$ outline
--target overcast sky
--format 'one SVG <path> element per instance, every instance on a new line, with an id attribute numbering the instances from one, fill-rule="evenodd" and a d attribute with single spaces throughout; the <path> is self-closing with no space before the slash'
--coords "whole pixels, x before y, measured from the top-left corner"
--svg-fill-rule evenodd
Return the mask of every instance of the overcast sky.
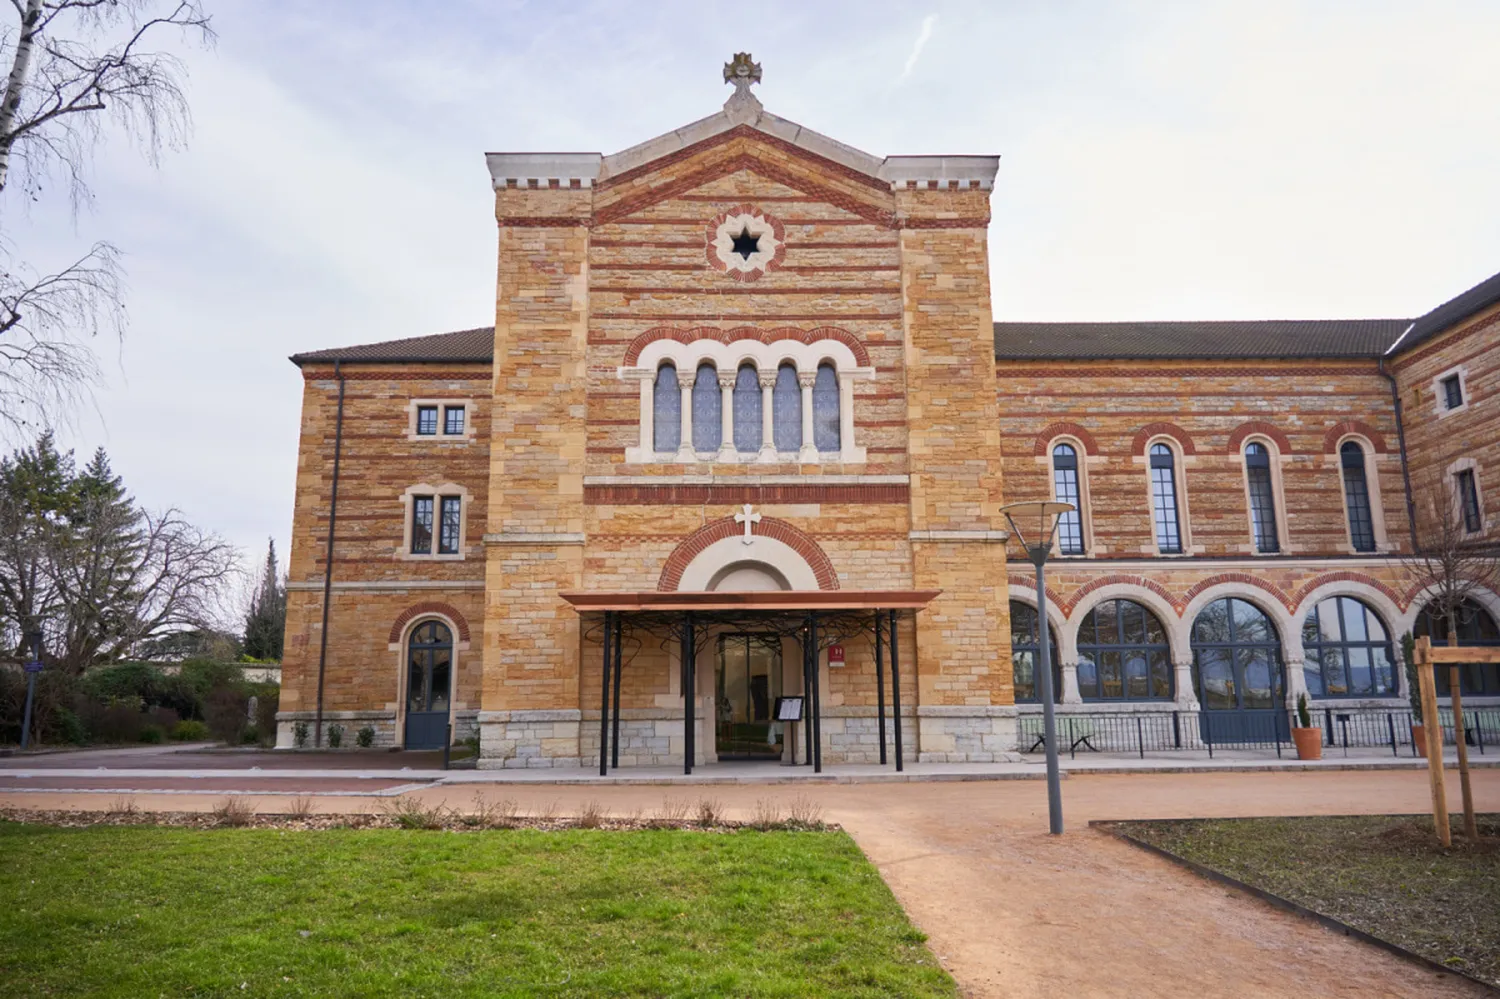
<path id="1" fill-rule="evenodd" d="M 104 146 L 95 165 L 96 207 L 71 221 L 65 204 L 42 202 L 23 220 L 7 205 L 7 233 L 37 266 L 54 266 L 95 239 L 111 239 L 127 253 L 130 329 L 122 345 L 102 344 L 107 383 L 64 440 L 84 454 L 102 443 L 132 490 L 150 506 L 175 505 L 259 556 L 269 535 L 284 553 L 292 515 L 301 378 L 285 357 L 296 351 L 492 324 L 496 235 L 484 151 L 616 151 L 716 111 L 729 94 L 720 69 L 734 51 L 749 50 L 765 69 L 758 95 L 769 110 L 874 154 L 1000 153 L 990 244 L 995 317 L 1032 320 L 1413 317 L 1500 269 L 1500 3 L 1189 2 L 757 3 L 288 2 L 205 0 L 221 39 L 213 51 L 186 51 L 195 127 L 189 147 L 153 168 L 123 142 Z"/>

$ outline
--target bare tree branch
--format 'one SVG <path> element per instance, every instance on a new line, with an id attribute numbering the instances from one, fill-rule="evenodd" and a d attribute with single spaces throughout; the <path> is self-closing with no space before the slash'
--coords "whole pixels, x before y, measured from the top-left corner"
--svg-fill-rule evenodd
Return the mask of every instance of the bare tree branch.
<path id="1" fill-rule="evenodd" d="M 1463 606 L 1481 592 L 1500 590 L 1500 546 L 1467 533 L 1460 507 L 1460 498 L 1450 484 L 1438 476 L 1431 474 L 1418 490 L 1420 509 L 1416 552 L 1401 559 L 1429 594 L 1428 601 L 1449 632 L 1456 633 Z M 1444 641 L 1448 635 L 1433 634 L 1434 642 Z"/>

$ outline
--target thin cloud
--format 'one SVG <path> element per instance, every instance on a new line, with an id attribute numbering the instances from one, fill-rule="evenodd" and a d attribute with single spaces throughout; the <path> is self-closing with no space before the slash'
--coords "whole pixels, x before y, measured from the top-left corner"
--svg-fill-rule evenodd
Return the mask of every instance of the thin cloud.
<path id="1" fill-rule="evenodd" d="M 925 47 L 932 35 L 937 17 L 936 13 L 925 17 L 922 22 L 919 34 L 907 59 L 898 81 L 903 81 L 911 75 Z"/>

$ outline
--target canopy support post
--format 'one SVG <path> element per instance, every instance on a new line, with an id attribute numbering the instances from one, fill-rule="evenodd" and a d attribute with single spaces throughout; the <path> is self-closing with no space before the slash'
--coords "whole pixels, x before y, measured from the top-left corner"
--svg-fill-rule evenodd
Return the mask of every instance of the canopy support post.
<path id="1" fill-rule="evenodd" d="M 890 639 L 890 655 L 894 734 L 895 769 L 899 772 L 903 771 L 904 765 L 899 668 L 898 615 L 897 610 L 889 610 Z"/>
<path id="2" fill-rule="evenodd" d="M 882 611 L 875 610 L 874 628 L 875 646 L 875 668 L 877 684 L 877 707 L 879 747 L 879 762 L 883 767 L 887 762 L 887 749 L 884 684 L 883 640 Z"/>
<path id="3" fill-rule="evenodd" d="M 695 701 L 696 693 L 695 670 L 696 644 L 694 615 L 690 612 L 685 612 L 684 617 L 682 654 L 684 711 L 684 775 L 691 775 L 695 758 Z"/>
<path id="4" fill-rule="evenodd" d="M 614 652 L 614 677 L 611 752 L 611 767 L 616 770 L 619 766 L 621 685 L 623 658 L 622 654 L 623 642 L 623 612 L 615 612 Z"/>
<path id="5" fill-rule="evenodd" d="M 613 634 L 615 613 L 611 611 L 604 611 L 604 630 L 602 646 L 601 679 L 601 704 L 599 750 L 599 776 L 607 776 L 609 757 L 609 715 L 610 673 L 612 662 L 611 638 Z"/>

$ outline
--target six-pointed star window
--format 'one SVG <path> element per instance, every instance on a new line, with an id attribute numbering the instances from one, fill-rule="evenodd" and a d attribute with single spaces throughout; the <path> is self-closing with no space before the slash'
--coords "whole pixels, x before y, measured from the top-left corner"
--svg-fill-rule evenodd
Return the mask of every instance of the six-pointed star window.
<path id="1" fill-rule="evenodd" d="M 743 259 L 747 260 L 760 249 L 759 242 L 761 236 L 750 233 L 747 225 L 742 228 L 741 233 L 732 237 L 733 244 L 731 252 L 741 255 Z"/>

